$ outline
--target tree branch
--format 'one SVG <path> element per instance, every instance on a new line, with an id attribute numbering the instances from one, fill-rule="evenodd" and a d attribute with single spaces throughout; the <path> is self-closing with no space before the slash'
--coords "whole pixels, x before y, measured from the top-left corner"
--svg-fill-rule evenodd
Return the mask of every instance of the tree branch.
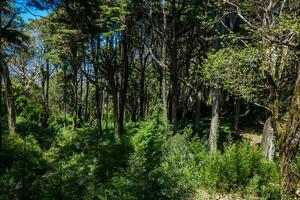
<path id="1" fill-rule="evenodd" d="M 250 28 L 254 30 L 258 30 L 258 28 L 254 25 L 252 24 L 242 15 L 241 10 L 239 6 L 233 3 L 228 0 L 223 0 L 225 4 L 226 3 L 230 5 L 235 8 L 236 11 L 238 15 Z"/>

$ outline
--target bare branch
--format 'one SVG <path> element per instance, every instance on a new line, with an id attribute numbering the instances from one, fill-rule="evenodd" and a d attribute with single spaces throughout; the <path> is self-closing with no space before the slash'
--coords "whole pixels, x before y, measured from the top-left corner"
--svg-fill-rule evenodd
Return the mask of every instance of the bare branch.
<path id="1" fill-rule="evenodd" d="M 147 49 L 149 52 L 151 56 L 156 63 L 167 71 L 168 67 L 165 63 L 157 58 L 154 54 L 152 50 L 152 49 L 147 47 Z"/>
<path id="2" fill-rule="evenodd" d="M 224 3 L 226 3 L 230 5 L 235 8 L 236 11 L 238 15 L 250 28 L 254 30 L 258 30 L 258 28 L 254 25 L 249 22 L 242 14 L 241 10 L 239 6 L 233 3 L 228 0 L 224 0 Z"/>

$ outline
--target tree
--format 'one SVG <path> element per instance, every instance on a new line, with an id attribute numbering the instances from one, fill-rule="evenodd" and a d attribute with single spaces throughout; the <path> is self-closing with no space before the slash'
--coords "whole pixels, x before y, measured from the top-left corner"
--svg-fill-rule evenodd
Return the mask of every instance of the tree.
<path id="1" fill-rule="evenodd" d="M 8 115 L 8 119 L 9 129 L 11 133 L 15 133 L 16 124 L 16 120 L 14 100 L 13 90 L 9 72 L 8 60 L 11 55 L 10 53 L 15 49 L 22 48 L 25 46 L 25 42 L 28 38 L 21 30 L 22 23 L 17 17 L 20 11 L 16 8 L 14 8 L 10 5 L 14 2 L 12 1 L 1 1 L 0 6 L 0 63 L 1 67 L 0 69 L 0 73 L 3 79 L 5 84 L 7 105 Z"/>

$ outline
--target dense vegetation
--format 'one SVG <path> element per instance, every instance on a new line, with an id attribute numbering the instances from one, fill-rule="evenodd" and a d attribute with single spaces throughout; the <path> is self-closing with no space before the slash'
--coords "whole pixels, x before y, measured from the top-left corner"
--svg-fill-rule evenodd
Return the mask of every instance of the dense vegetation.
<path id="1" fill-rule="evenodd" d="M 0 5 L 0 200 L 57 199 L 108 199 L 130 200 L 189 199 L 295 199 L 300 198 L 300 156 L 299 152 L 300 132 L 300 0 L 104 0 L 1 0 Z M 48 14 L 29 20 L 26 16 L 34 11 Z"/>

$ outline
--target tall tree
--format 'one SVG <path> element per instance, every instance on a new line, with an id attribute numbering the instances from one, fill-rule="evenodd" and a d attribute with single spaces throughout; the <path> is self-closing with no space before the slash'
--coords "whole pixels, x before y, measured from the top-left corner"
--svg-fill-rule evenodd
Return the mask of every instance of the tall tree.
<path id="1" fill-rule="evenodd" d="M 22 23 L 16 16 L 20 13 L 19 9 L 11 6 L 14 1 L 6 0 L 0 2 L 0 73 L 4 81 L 5 85 L 8 116 L 9 131 L 14 134 L 16 126 L 16 119 L 14 98 L 13 89 L 10 77 L 8 62 L 10 56 L 13 49 L 22 48 L 24 47 L 25 42 L 28 38 L 21 30 Z"/>

